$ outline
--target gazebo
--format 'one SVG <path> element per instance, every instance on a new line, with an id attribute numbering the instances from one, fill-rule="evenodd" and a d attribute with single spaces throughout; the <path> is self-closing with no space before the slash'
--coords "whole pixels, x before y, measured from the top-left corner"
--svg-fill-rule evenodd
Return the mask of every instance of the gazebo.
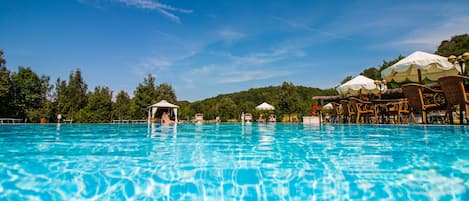
<path id="1" fill-rule="evenodd" d="M 169 110 L 171 113 L 171 111 L 174 112 L 175 119 L 175 123 L 179 122 L 178 121 L 177 116 L 177 111 L 179 107 L 180 106 L 175 105 L 170 103 L 165 100 L 161 100 L 161 101 L 148 107 L 148 120 L 147 118 L 148 123 L 151 123 L 151 118 L 152 120 L 155 116 L 156 112 L 158 109 L 159 108 L 165 108 Z"/>

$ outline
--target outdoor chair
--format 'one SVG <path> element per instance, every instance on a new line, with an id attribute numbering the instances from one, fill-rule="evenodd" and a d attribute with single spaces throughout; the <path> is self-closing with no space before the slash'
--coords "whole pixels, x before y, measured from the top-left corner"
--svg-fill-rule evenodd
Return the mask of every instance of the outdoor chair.
<path id="1" fill-rule="evenodd" d="M 415 116 L 415 112 L 422 112 L 422 122 L 427 125 L 427 113 L 431 111 L 442 110 L 446 110 L 446 105 L 441 102 L 444 101 L 442 90 L 433 89 L 429 87 L 419 84 L 413 83 L 409 83 L 411 84 L 406 84 L 402 86 L 403 92 L 408 101 L 408 105 L 410 106 L 410 113 L 416 122 Z"/>
<path id="2" fill-rule="evenodd" d="M 449 114 L 450 118 L 450 123 L 453 124 L 453 120 L 452 116 L 453 106 L 459 105 L 460 111 L 460 124 L 463 124 L 463 114 L 462 112 L 465 108 L 466 114 L 465 119 L 469 121 L 469 104 L 468 95 L 466 92 L 464 84 L 464 80 L 469 80 L 469 77 L 457 75 L 455 76 L 451 76 L 443 77 L 438 80 L 441 86 L 447 102 L 447 110 Z"/>
<path id="3" fill-rule="evenodd" d="M 394 123 L 400 124 L 403 122 L 407 122 L 406 119 L 405 117 L 404 119 L 404 115 L 406 115 L 406 118 L 409 114 L 409 108 L 407 99 L 400 99 L 399 101 L 395 101 L 391 102 L 385 104 L 386 109 L 385 113 L 388 118 L 395 117 L 396 121 L 395 119 Z"/>
<path id="4" fill-rule="evenodd" d="M 341 104 L 343 110 L 343 114 L 347 123 L 351 123 L 351 122 L 354 118 L 356 114 L 352 107 L 351 106 L 349 101 L 347 100 L 340 100 L 340 104 Z"/>
<path id="5" fill-rule="evenodd" d="M 349 100 L 350 104 L 356 114 L 356 123 L 359 124 L 362 117 L 365 120 L 363 121 L 364 123 L 366 118 L 367 119 L 369 120 L 372 115 L 376 121 L 377 118 L 376 113 L 374 108 L 371 102 L 359 99 L 360 98 L 350 97 Z"/>
<path id="6" fill-rule="evenodd" d="M 345 119 L 343 109 L 341 108 L 341 104 L 336 102 L 331 102 L 331 104 L 333 107 L 334 112 L 333 121 L 335 123 L 343 123 L 344 121 L 344 117 Z"/>

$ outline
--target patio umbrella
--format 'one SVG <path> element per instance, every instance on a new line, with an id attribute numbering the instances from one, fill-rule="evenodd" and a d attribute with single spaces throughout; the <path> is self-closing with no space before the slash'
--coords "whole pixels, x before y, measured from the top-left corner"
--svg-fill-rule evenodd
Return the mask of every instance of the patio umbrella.
<path id="1" fill-rule="evenodd" d="M 333 107 L 332 103 L 329 103 L 325 105 L 324 104 L 323 109 L 333 109 Z"/>
<path id="2" fill-rule="evenodd" d="M 423 78 L 427 78 L 433 81 L 437 80 L 441 77 L 452 75 L 457 75 L 459 70 L 454 65 L 450 63 L 446 57 L 420 51 L 416 51 L 405 58 L 401 60 L 395 64 L 385 69 L 381 73 L 383 78 L 387 81 L 393 80 L 397 82 L 403 82 L 407 80 L 407 79 L 413 82 L 421 82 Z"/>
<path id="3" fill-rule="evenodd" d="M 257 106 L 256 105 L 256 110 L 274 110 L 275 108 L 271 105 L 265 102 L 261 104 Z"/>
<path id="4" fill-rule="evenodd" d="M 378 93 L 380 89 L 379 89 L 374 80 L 364 76 L 360 75 L 357 76 L 351 80 L 350 80 L 336 88 L 336 89 L 341 95 L 350 94 L 373 93 Z M 385 91 L 387 89 L 385 85 L 381 85 L 381 91 Z"/>

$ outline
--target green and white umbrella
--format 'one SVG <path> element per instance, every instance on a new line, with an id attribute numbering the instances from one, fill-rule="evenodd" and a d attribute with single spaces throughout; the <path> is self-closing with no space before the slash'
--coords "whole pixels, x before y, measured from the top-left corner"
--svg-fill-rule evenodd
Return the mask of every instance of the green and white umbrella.
<path id="1" fill-rule="evenodd" d="M 380 89 L 378 89 L 380 88 L 376 85 L 374 80 L 364 76 L 360 75 L 359 75 L 354 78 L 350 80 L 336 88 L 337 91 L 342 95 L 351 94 L 372 93 L 378 93 Z M 387 89 L 385 84 L 384 86 L 384 83 L 381 87 L 381 91 L 385 91 Z"/>
<path id="2" fill-rule="evenodd" d="M 428 78 L 430 80 L 435 81 L 442 77 L 453 75 L 457 75 L 460 70 L 456 66 L 449 62 L 447 58 L 445 57 L 434 54 L 418 51 L 416 51 L 405 58 L 401 60 L 395 64 L 385 69 L 381 73 L 382 77 L 387 81 L 403 82 L 407 80 L 414 82 L 421 82 L 424 78 Z"/>

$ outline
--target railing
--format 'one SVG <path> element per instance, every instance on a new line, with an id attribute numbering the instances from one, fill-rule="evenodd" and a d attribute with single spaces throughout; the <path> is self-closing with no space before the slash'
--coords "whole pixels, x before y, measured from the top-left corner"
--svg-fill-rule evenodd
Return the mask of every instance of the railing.
<path id="1" fill-rule="evenodd" d="M 23 121 L 22 119 L 6 118 L 0 118 L 0 124 L 9 124 L 22 123 Z"/>
<path id="2" fill-rule="evenodd" d="M 147 120 L 112 120 L 112 123 L 115 124 L 132 124 L 143 123 L 147 123 Z"/>

